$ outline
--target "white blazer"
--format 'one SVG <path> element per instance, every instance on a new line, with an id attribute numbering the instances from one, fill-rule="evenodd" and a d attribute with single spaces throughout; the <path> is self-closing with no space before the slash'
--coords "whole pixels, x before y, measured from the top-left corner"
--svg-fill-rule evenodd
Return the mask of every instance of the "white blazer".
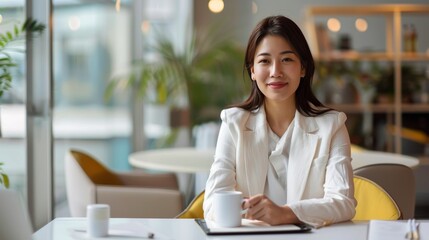
<path id="1" fill-rule="evenodd" d="M 315 227 L 319 227 L 333 223 L 352 219 L 355 214 L 356 203 L 354 196 L 353 174 L 351 164 L 350 139 L 345 125 L 346 115 L 340 112 L 332 111 L 316 117 L 305 117 L 297 111 L 295 115 L 294 128 L 292 135 L 287 172 L 287 203 L 300 220 Z M 269 152 L 267 122 L 264 108 L 262 107 L 252 112 L 237 108 L 226 109 L 221 112 L 222 125 L 220 130 L 214 159 L 205 188 L 204 211 L 205 218 L 213 219 L 212 201 L 214 192 L 224 190 L 237 190 L 243 192 L 243 196 L 252 196 L 258 194 L 263 194 L 269 165 Z"/>

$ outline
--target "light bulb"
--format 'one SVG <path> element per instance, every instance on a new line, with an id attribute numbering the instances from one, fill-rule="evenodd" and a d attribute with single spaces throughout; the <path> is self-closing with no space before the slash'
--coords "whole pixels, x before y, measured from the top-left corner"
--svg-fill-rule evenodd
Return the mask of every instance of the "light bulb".
<path id="1" fill-rule="evenodd" d="M 151 25 L 149 21 L 147 20 L 146 20 L 142 22 L 141 25 L 141 31 L 144 33 L 148 33 L 150 30 Z"/>
<path id="2" fill-rule="evenodd" d="M 330 18 L 329 20 L 328 18 L 327 25 L 328 29 L 333 32 L 337 32 L 340 31 L 341 27 L 341 22 L 336 18 Z"/>
<path id="3" fill-rule="evenodd" d="M 224 4 L 223 0 L 210 0 L 208 4 L 208 7 L 211 12 L 216 13 L 220 13 L 224 8 Z"/>
<path id="4" fill-rule="evenodd" d="M 81 22 L 80 23 L 80 18 L 76 16 L 72 16 L 71 18 L 70 16 L 68 23 L 70 30 L 75 31 L 76 31 L 80 28 Z"/>
<path id="5" fill-rule="evenodd" d="M 355 25 L 356 29 L 361 32 L 365 32 L 367 30 L 368 26 L 368 24 L 366 20 L 362 18 L 358 18 L 357 20 L 356 18 Z"/>

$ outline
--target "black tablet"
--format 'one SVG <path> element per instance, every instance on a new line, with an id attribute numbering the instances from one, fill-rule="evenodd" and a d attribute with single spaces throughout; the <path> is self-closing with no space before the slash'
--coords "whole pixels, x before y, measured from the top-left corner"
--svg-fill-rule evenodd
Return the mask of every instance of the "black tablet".
<path id="1" fill-rule="evenodd" d="M 308 232 L 312 229 L 309 225 L 303 224 L 292 224 L 272 226 L 260 221 L 250 220 L 246 219 L 242 219 L 242 225 L 238 227 L 234 227 L 230 228 L 226 227 L 218 227 L 213 223 L 209 221 L 202 219 L 195 219 L 196 222 L 207 235 L 220 235 L 243 234 L 263 234 L 286 233 L 297 233 Z"/>

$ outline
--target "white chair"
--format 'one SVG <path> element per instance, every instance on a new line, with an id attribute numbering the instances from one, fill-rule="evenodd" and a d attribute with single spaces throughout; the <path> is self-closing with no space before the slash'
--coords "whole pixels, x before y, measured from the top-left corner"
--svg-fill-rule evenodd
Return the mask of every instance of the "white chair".
<path id="1" fill-rule="evenodd" d="M 80 151 L 75 150 L 71 150 L 67 152 L 65 159 L 65 174 L 67 195 L 70 211 L 72 217 L 82 217 L 86 216 L 86 208 L 88 204 L 100 203 L 109 204 L 111 209 L 111 217 L 138 218 L 150 217 L 153 218 L 168 218 L 175 217 L 182 209 L 182 196 L 178 188 L 176 176 L 173 174 L 148 174 L 140 172 L 132 173 L 118 173 L 111 171 L 91 156 Z"/>

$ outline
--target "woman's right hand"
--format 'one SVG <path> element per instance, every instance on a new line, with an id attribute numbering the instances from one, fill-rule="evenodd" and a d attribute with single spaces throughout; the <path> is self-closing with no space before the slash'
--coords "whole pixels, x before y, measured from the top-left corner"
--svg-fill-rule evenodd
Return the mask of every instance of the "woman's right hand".
<path id="1" fill-rule="evenodd" d="M 271 225 L 276 225 L 294 223 L 298 223 L 300 222 L 289 206 L 285 205 L 284 206 L 280 206 L 271 201 L 269 198 L 262 194 L 259 194 L 246 199 L 243 205 L 243 209 L 247 209 L 247 213 L 245 214 L 245 218 L 263 221 Z"/>

